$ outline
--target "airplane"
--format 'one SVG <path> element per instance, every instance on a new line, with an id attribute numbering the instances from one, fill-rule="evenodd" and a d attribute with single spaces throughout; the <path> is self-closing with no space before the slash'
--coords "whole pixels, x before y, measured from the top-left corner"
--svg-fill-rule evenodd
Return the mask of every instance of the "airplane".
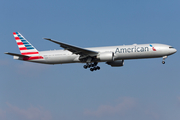
<path id="1" fill-rule="evenodd" d="M 59 46 L 65 49 L 63 50 L 39 51 L 30 43 L 18 32 L 13 32 L 13 33 L 21 54 L 6 52 L 5 54 L 11 55 L 17 60 L 21 60 L 31 62 L 47 64 L 55 64 L 76 63 L 85 63 L 84 67 L 85 69 L 89 68 L 91 72 L 92 71 L 100 70 L 100 66 L 97 66 L 98 62 L 104 62 L 109 65 L 113 67 L 120 67 L 124 65 L 124 60 L 135 59 L 153 58 L 157 58 L 161 57 L 163 58 L 162 63 L 165 64 L 165 60 L 168 56 L 173 54 L 177 52 L 177 50 L 173 47 L 169 45 L 153 43 L 151 44 L 137 44 L 129 45 L 117 46 L 97 47 L 87 48 L 83 48 L 53 40 L 49 38 L 44 38 L 44 39 L 55 43 L 59 45 L 61 45 Z"/>

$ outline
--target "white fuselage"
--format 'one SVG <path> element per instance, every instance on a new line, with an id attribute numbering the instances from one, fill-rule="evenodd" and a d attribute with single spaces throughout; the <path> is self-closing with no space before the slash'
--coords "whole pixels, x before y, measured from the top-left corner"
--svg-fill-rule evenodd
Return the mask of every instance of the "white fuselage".
<path id="1" fill-rule="evenodd" d="M 177 50 L 174 48 L 168 45 L 162 44 L 142 44 L 136 45 L 138 44 L 134 44 L 132 45 L 114 46 L 105 47 L 101 47 L 87 48 L 86 49 L 98 52 L 99 54 L 103 53 L 107 53 L 109 52 L 114 53 L 114 61 L 119 60 L 135 59 L 150 58 L 155 58 L 159 57 L 168 56 L 176 52 Z M 51 51 L 40 51 L 39 54 L 44 58 L 42 59 L 34 60 L 30 60 L 31 62 L 35 62 L 47 64 L 56 64 L 73 63 L 81 63 L 79 62 L 85 63 L 79 60 L 80 55 L 72 54 L 74 53 L 67 51 L 69 50 L 53 50 Z M 99 59 L 97 62 L 107 62 L 109 61 L 104 61 Z M 22 59 L 17 57 L 14 59 Z"/>

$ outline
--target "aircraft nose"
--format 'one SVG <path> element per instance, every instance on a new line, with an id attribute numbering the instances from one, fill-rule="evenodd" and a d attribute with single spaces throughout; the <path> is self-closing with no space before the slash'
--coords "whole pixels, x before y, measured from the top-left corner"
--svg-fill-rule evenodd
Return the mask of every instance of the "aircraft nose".
<path id="1" fill-rule="evenodd" d="M 174 53 L 178 52 L 177 51 L 174 47 Z"/>
<path id="2" fill-rule="evenodd" d="M 169 47 L 169 50 L 170 54 L 173 54 L 177 52 L 177 50 L 173 47 Z"/>

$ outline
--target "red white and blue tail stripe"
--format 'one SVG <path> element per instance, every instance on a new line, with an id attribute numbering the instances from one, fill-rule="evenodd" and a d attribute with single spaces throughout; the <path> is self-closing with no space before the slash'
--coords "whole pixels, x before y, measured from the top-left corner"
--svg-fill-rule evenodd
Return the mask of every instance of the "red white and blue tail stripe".
<path id="1" fill-rule="evenodd" d="M 37 49 L 31 44 L 18 32 L 13 32 L 13 34 L 14 36 L 20 51 L 22 55 L 30 56 L 28 57 L 24 57 L 23 60 L 30 60 L 39 59 L 43 59 L 43 57 L 39 55 L 39 53 Z"/>

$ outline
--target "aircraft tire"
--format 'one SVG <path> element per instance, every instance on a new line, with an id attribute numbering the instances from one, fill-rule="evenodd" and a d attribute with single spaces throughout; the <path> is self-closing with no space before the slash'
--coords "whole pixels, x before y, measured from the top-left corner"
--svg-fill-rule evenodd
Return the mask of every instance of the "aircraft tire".
<path id="1" fill-rule="evenodd" d="M 97 69 L 97 67 L 94 67 L 95 72 Z"/>
<path id="2" fill-rule="evenodd" d="M 87 65 L 82 66 L 85 68 L 83 69 L 87 69 Z"/>
<path id="3" fill-rule="evenodd" d="M 100 70 L 100 68 L 101 67 L 97 66 L 97 69 Z"/>

